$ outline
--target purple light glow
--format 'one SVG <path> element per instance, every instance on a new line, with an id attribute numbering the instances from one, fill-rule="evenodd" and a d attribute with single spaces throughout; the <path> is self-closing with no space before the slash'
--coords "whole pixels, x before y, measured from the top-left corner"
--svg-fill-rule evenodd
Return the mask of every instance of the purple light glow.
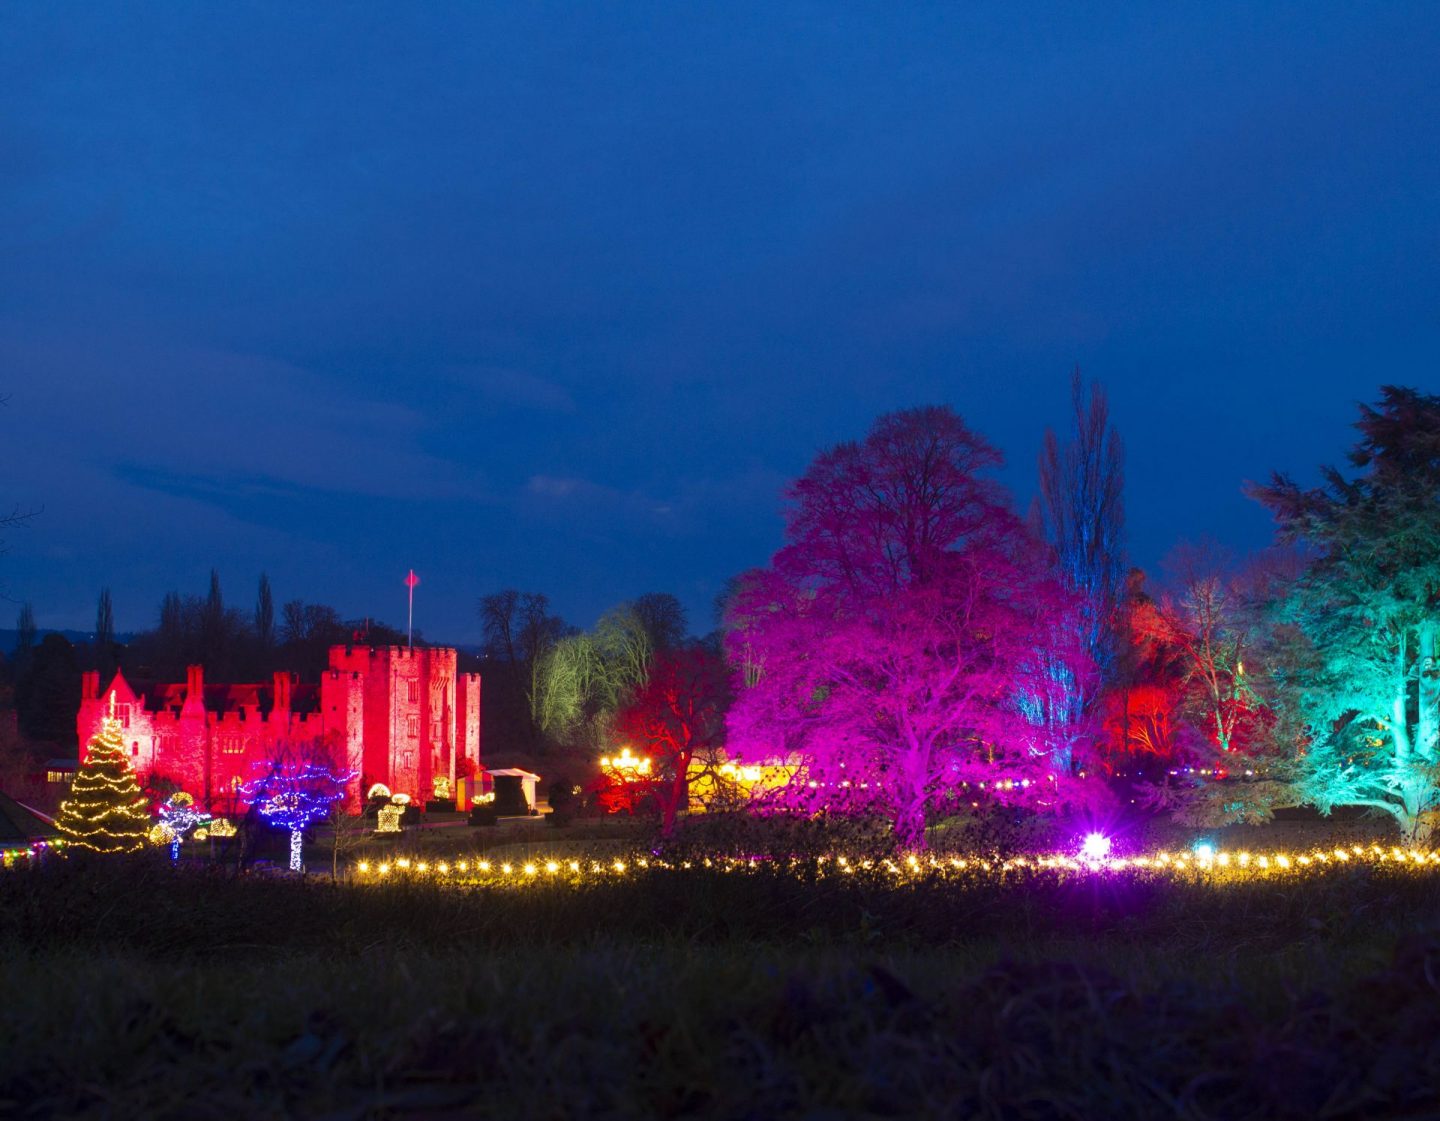
<path id="1" fill-rule="evenodd" d="M 1093 832 L 1086 835 L 1080 850 L 1080 857 L 1086 861 L 1099 862 L 1108 858 L 1111 850 L 1111 841 L 1109 837 L 1101 833 Z"/>

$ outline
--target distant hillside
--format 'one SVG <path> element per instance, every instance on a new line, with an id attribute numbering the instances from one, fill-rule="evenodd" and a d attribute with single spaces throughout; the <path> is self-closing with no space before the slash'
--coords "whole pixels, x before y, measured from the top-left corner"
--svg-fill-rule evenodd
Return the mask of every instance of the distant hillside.
<path id="1" fill-rule="evenodd" d="M 73 644 L 87 644 L 93 641 L 93 632 L 84 632 L 69 630 L 40 629 L 37 633 L 36 642 L 41 641 L 48 634 L 56 633 L 62 636 Z M 14 654 L 18 644 L 19 631 L 12 629 L 0 629 L 0 651 L 8 657 Z M 116 635 L 116 641 L 122 645 L 134 640 L 135 632 L 127 632 Z"/>

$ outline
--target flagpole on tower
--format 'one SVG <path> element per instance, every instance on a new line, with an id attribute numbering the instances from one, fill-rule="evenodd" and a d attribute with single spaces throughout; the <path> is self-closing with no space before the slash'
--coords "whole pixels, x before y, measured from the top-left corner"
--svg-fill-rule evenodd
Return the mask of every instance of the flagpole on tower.
<path id="1" fill-rule="evenodd" d="M 412 568 L 408 573 L 405 582 L 409 591 L 409 604 L 407 630 L 407 640 L 408 648 L 413 650 L 413 604 L 414 588 L 420 582 Z"/>

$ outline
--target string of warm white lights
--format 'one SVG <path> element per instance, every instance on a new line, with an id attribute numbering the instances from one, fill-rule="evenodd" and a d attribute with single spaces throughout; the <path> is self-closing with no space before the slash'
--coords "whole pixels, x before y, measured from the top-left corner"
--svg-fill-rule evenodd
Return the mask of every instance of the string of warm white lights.
<path id="1" fill-rule="evenodd" d="M 717 857 L 677 861 L 643 857 L 605 861 L 589 859 L 510 861 L 467 859 L 432 861 L 401 858 L 379 862 L 361 861 L 355 866 L 360 879 L 371 881 L 398 878 L 425 878 L 455 883 L 522 882 L 553 880 L 573 882 L 589 879 L 613 879 L 644 872 L 676 872 L 701 868 L 730 872 L 754 872 L 765 869 L 819 876 L 830 875 L 883 874 L 903 878 L 1032 872 L 1165 874 L 1229 881 L 1261 877 L 1297 876 L 1330 868 L 1388 865 L 1418 871 L 1440 871 L 1440 851 L 1357 845 L 1302 852 L 1224 852 L 1202 845 L 1196 851 L 1119 857 L 1054 854 L 1006 857 L 914 855 L 888 859 L 819 857 L 812 860 Z"/>

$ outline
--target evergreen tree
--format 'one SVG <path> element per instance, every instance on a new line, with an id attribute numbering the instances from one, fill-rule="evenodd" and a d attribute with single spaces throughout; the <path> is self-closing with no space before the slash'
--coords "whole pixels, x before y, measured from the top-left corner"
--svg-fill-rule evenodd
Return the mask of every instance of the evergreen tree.
<path id="1" fill-rule="evenodd" d="M 21 730 L 31 742 L 53 745 L 57 750 L 68 741 L 73 744 L 80 697 L 81 671 L 73 645 L 62 635 L 51 631 L 29 654 L 24 674 L 17 686 L 16 707 Z"/>
<path id="2" fill-rule="evenodd" d="M 107 679 L 113 671 L 113 659 L 115 639 L 112 602 L 109 587 L 102 589 L 98 597 L 94 650 L 95 667 L 103 679 Z"/>
<path id="3" fill-rule="evenodd" d="M 256 635 L 263 651 L 269 651 L 274 643 L 274 604 L 268 574 L 262 573 L 259 580 L 254 622 Z"/>
<path id="4" fill-rule="evenodd" d="M 56 824 L 70 845 L 105 853 L 135 852 L 145 845 L 150 826 L 146 803 L 128 762 L 119 721 L 112 716 L 104 720 L 102 730 L 89 743 L 87 754 L 71 787 L 70 795 L 61 805 Z"/>
<path id="5" fill-rule="evenodd" d="M 110 592 L 109 588 L 103 588 L 99 595 L 97 606 L 96 637 L 97 647 L 103 648 L 114 643 L 114 633 L 113 610 Z"/>
<path id="6" fill-rule="evenodd" d="M 158 633 L 167 650 L 179 647 L 184 638 L 185 626 L 184 604 L 178 592 L 171 591 L 166 593 L 161 606 Z"/>
<path id="7" fill-rule="evenodd" d="M 17 680 L 24 675 L 29 668 L 33 655 L 37 632 L 37 628 L 32 605 L 28 601 L 21 606 L 17 619 L 17 642 L 15 654 L 15 672 Z"/>
<path id="8" fill-rule="evenodd" d="M 1369 807 L 1392 815 L 1404 836 L 1423 841 L 1440 823 L 1440 694 L 1437 664 L 1437 617 L 1440 613 L 1440 397 L 1386 385 L 1378 407 L 1361 406 L 1360 440 L 1347 457 L 1360 474 L 1350 480 L 1334 467 L 1323 469 L 1324 486 L 1305 490 L 1283 474 L 1251 492 L 1275 514 L 1281 541 L 1303 545 L 1314 559 L 1280 603 L 1280 618 L 1290 628 L 1290 645 L 1274 674 L 1290 693 L 1306 724 L 1297 761 L 1297 793 L 1326 813 L 1336 805 Z"/>
<path id="9" fill-rule="evenodd" d="M 201 617 L 201 660 L 210 672 L 220 675 L 224 673 L 223 666 L 226 642 L 226 616 L 218 572 L 212 569 L 208 594 L 204 602 Z"/>

